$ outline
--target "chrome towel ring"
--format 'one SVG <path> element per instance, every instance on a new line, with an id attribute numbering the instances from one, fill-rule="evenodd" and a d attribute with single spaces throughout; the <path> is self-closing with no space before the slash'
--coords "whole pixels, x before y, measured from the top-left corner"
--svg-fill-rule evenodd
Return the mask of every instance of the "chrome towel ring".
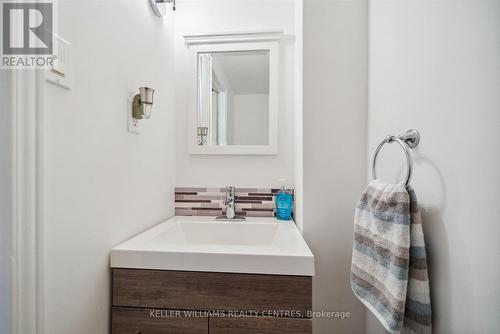
<path id="1" fill-rule="evenodd" d="M 420 135 L 418 131 L 414 129 L 409 129 L 406 133 L 396 136 L 392 135 L 388 135 L 378 146 L 375 151 L 372 164 L 372 175 L 373 179 L 376 179 L 376 160 L 380 150 L 384 144 L 389 143 L 396 142 L 400 145 L 404 152 L 406 157 L 407 165 L 407 173 L 406 177 L 405 186 L 408 187 L 410 183 L 410 180 L 412 175 L 413 165 L 411 156 L 408 150 L 415 148 L 418 144 L 420 140 Z"/>

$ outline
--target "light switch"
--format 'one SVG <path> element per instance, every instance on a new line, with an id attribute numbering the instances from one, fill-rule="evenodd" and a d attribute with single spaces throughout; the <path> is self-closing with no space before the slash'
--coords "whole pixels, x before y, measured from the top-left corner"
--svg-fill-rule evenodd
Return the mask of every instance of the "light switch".
<path id="1" fill-rule="evenodd" d="M 46 81 L 61 87 L 69 90 L 71 87 L 72 73 L 71 44 L 67 41 L 56 35 L 54 35 L 54 54 L 55 58 L 52 65 L 51 69 L 46 72 Z"/>

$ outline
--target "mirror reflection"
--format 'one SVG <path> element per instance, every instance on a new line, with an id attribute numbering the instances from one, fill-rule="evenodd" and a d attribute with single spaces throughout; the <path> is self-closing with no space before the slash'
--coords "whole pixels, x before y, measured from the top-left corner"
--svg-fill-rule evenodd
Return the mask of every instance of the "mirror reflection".
<path id="1" fill-rule="evenodd" d="M 269 145 L 269 50 L 261 51 L 241 51 L 202 53 L 198 53 L 198 110 L 197 129 L 198 145 L 203 146 L 248 145 Z"/>

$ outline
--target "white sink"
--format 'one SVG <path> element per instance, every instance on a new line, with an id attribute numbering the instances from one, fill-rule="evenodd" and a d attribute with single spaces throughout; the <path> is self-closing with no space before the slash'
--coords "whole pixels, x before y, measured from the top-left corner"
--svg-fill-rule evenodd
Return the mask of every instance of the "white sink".
<path id="1" fill-rule="evenodd" d="M 256 218 L 248 217 L 246 222 L 217 222 L 214 217 L 174 217 L 113 248 L 111 252 L 111 267 L 122 268 L 173 270 L 227 272 L 314 276 L 314 259 L 312 254 L 297 228 L 293 222 L 282 222 L 273 218 Z"/>

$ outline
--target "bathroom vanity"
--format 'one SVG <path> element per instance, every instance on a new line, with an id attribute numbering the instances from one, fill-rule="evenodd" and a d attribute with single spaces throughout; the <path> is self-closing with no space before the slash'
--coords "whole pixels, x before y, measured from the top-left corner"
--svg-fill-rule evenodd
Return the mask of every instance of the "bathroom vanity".
<path id="1" fill-rule="evenodd" d="M 217 222 L 214 217 L 175 217 L 114 248 L 111 253 L 112 281 L 112 334 L 198 333 L 312 333 L 312 323 L 309 312 L 312 306 L 312 277 L 314 273 L 314 257 L 293 222 L 280 222 L 272 218 L 258 218 L 248 217 L 246 222 Z"/>

